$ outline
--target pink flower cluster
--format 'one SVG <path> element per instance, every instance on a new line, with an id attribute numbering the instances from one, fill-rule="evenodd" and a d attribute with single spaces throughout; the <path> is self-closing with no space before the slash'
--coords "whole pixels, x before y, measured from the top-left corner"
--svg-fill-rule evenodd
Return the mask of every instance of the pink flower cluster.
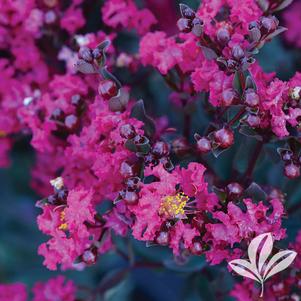
<path id="1" fill-rule="evenodd" d="M 74 301 L 76 298 L 76 288 L 73 282 L 69 280 L 65 282 L 65 278 L 62 276 L 56 276 L 58 277 L 48 280 L 46 283 L 38 282 L 35 284 L 32 290 L 33 294 L 33 301 L 54 301 L 58 300 L 65 301 Z M 27 295 L 27 290 L 25 285 L 20 283 L 13 284 L 0 284 L 0 301 L 24 301 L 28 300 Z"/>

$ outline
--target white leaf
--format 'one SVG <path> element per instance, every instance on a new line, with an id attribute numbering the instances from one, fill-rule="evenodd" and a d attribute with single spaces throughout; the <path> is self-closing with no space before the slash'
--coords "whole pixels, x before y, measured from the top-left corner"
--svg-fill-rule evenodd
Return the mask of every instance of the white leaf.
<path id="1" fill-rule="evenodd" d="M 292 263 L 295 258 L 297 254 L 295 251 L 287 250 L 278 253 L 273 256 L 267 266 L 265 270 L 264 276 L 264 280 L 266 280 L 275 274 L 285 269 Z M 276 262 L 283 257 L 285 258 L 283 259 L 275 265 Z"/>
<path id="2" fill-rule="evenodd" d="M 258 273 L 260 273 L 261 269 L 264 264 L 264 263 L 270 254 L 272 250 L 273 246 L 273 241 L 271 233 L 264 233 L 254 238 L 251 242 L 248 248 L 248 254 L 250 261 L 254 268 L 258 268 Z M 263 242 L 264 240 L 264 242 L 263 246 L 259 255 L 259 260 L 258 265 L 256 264 L 257 254 L 259 251 L 259 247 L 262 242 Z"/>
<path id="3" fill-rule="evenodd" d="M 265 241 L 260 251 L 258 265 L 258 270 L 261 275 L 262 269 L 262 268 L 272 251 L 273 247 L 273 239 L 271 234 L 269 233 L 266 240 Z"/>
<path id="4" fill-rule="evenodd" d="M 244 277 L 250 278 L 260 283 L 261 283 L 261 278 L 256 269 L 254 271 L 254 269 L 253 265 L 249 262 L 245 260 L 241 259 L 237 259 L 229 262 L 229 264 L 234 271 L 240 275 Z"/>

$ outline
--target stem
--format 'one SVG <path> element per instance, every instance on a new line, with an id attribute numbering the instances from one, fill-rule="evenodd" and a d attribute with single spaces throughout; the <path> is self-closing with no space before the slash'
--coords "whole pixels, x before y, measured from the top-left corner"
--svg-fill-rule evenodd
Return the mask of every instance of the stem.
<path id="1" fill-rule="evenodd" d="M 241 116 L 245 113 L 245 109 L 244 107 L 240 109 L 240 110 L 233 118 L 228 124 L 229 128 L 230 127 L 235 124 L 235 122 L 239 120 Z"/>
<path id="2" fill-rule="evenodd" d="M 261 281 L 261 291 L 260 298 L 264 297 L 263 296 L 264 290 L 264 283 L 265 282 Z"/>
<path id="3" fill-rule="evenodd" d="M 288 214 L 292 214 L 296 212 L 301 209 L 301 203 L 298 203 L 294 205 L 287 210 Z"/>
<path id="4" fill-rule="evenodd" d="M 251 178 L 252 175 L 255 167 L 256 165 L 257 160 L 258 160 L 264 144 L 263 141 L 258 141 L 252 157 L 249 163 L 247 170 L 246 170 L 244 178 L 246 179 L 246 181 Z"/>
<path id="5" fill-rule="evenodd" d="M 184 113 L 184 123 L 183 134 L 185 138 L 186 136 L 187 141 L 189 141 L 190 133 L 190 129 L 191 119 L 190 114 L 186 113 Z"/>

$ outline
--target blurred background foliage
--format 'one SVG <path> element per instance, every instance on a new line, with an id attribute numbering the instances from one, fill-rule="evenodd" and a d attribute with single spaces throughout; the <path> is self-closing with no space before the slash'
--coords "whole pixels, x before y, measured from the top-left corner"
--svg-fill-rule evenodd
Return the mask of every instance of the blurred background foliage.
<path id="1" fill-rule="evenodd" d="M 206 301 L 233 300 L 227 295 L 234 281 L 225 264 L 214 267 L 207 266 L 203 257 L 192 258 L 188 264 L 176 266 L 169 251 L 156 247 L 147 247 L 143 244 L 128 238 L 118 242 L 123 254 L 110 253 L 104 256 L 93 266 L 82 272 L 73 271 L 61 272 L 80 286 L 83 293 L 88 289 L 98 286 L 103 292 L 104 301 L 165 301 L 169 300 L 178 301 Z M 30 288 L 36 281 L 45 280 L 58 273 L 48 271 L 42 264 L 42 257 L 37 255 L 37 249 L 40 243 L 47 239 L 37 229 L 36 218 L 40 211 L 34 206 L 39 197 L 30 187 L 30 170 L 34 163 L 34 154 L 30 144 L 30 137 L 22 137 L 15 143 L 11 158 L 10 168 L 0 170 L 1 195 L 0 210 L 0 282 L 25 282 Z M 170 103 L 168 96 L 171 92 L 158 72 L 149 68 L 143 68 L 134 75 L 129 76 L 128 70 L 117 68 L 114 72 L 124 84 L 133 84 L 132 97 L 144 99 L 148 113 L 154 117 L 168 116 L 171 127 L 176 127 L 180 134 L 183 128 L 183 112 Z M 283 176 L 282 165 L 278 159 L 275 144 L 271 143 L 265 146 L 255 171 L 255 181 L 264 185 L 269 183 L 281 189 L 287 194 L 287 208 L 292 206 L 301 199 L 301 180 L 288 180 Z M 257 58 L 265 72 L 276 72 L 279 78 L 285 80 L 301 69 L 300 53 L 286 44 L 282 38 L 278 37 L 264 47 Z M 223 180 L 229 179 L 232 167 L 241 172 L 245 170 L 248 159 L 255 145 L 255 139 L 236 133 L 236 145 L 216 158 L 209 154 L 206 158 L 211 167 L 215 169 Z M 193 108 L 191 142 L 193 142 L 193 132 L 203 133 L 210 119 L 204 112 L 201 95 Z M 138 40 L 135 33 L 121 33 L 114 43 L 118 50 L 133 53 L 138 51 Z M 288 231 L 288 240 L 293 240 L 300 225 L 300 212 L 293 212 L 288 219 L 283 222 Z M 99 10 L 91 13 L 86 30 L 92 30 L 99 26 Z M 184 1 L 195 9 L 199 5 L 199 1 Z M 178 1 L 174 1 L 173 10 L 177 10 Z M 124 253 L 128 255 L 130 262 L 124 259 Z M 182 161 L 187 161 L 193 159 L 188 157 Z"/>

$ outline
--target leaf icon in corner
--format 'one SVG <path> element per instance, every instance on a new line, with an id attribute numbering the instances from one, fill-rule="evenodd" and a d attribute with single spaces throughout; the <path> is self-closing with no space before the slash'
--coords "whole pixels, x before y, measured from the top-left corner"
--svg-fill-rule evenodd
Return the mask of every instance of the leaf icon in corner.
<path id="1" fill-rule="evenodd" d="M 261 284 L 261 293 L 260 297 L 264 296 L 263 295 L 264 287 L 264 283 L 267 279 L 276 274 L 287 268 L 291 264 L 295 258 L 297 254 L 295 251 L 287 250 L 281 251 L 276 254 L 268 261 L 268 259 L 272 252 L 273 246 L 273 238 L 271 233 L 264 233 L 254 238 L 251 242 L 248 248 L 248 256 L 250 261 L 245 260 L 241 259 L 236 259 L 229 262 L 229 264 L 234 271 L 240 275 L 254 280 Z"/>

